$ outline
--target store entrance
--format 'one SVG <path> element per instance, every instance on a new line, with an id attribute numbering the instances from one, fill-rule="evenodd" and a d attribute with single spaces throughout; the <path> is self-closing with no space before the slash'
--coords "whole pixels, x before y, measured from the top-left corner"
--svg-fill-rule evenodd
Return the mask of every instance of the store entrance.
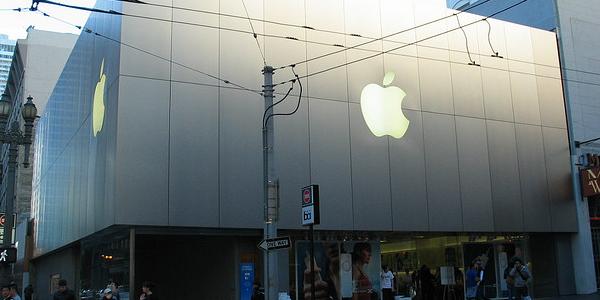
<path id="1" fill-rule="evenodd" d="M 412 298 L 422 300 L 465 299 L 465 274 L 471 263 L 477 260 L 481 261 L 483 269 L 482 287 L 479 295 L 486 298 L 507 298 L 508 290 L 504 277 L 504 273 L 513 257 L 517 256 L 526 261 L 525 252 L 525 237 L 485 236 L 472 236 L 428 236 L 407 237 L 403 240 L 386 241 L 381 243 L 382 259 L 382 265 L 388 265 L 394 273 L 396 280 L 396 289 L 399 297 L 408 299 Z"/>

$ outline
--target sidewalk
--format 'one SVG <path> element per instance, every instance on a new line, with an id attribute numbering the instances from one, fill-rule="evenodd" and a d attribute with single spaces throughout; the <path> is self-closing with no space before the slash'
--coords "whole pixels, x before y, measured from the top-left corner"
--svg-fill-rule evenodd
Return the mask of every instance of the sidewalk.
<path id="1" fill-rule="evenodd" d="M 534 299 L 536 300 L 600 300 L 600 294 L 596 293 L 595 294 L 585 295 L 579 295 L 561 296 L 553 297 L 539 298 Z"/>

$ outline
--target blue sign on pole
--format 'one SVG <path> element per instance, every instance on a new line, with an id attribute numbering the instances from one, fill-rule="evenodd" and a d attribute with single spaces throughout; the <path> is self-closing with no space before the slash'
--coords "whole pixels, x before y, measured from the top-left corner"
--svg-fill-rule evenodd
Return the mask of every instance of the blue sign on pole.
<path id="1" fill-rule="evenodd" d="M 253 291 L 254 273 L 254 263 L 241 263 L 240 266 L 240 300 L 251 300 L 252 295 Z"/>

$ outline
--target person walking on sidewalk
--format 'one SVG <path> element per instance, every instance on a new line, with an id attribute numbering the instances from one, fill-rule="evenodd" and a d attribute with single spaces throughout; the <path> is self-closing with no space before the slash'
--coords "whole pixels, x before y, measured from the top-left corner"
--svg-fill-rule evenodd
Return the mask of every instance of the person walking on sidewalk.
<path id="1" fill-rule="evenodd" d="M 11 283 L 10 286 L 10 296 L 15 300 L 21 300 L 21 298 L 18 294 L 17 290 L 18 288 L 16 284 L 17 283 Z"/>
<path id="2" fill-rule="evenodd" d="M 475 263 L 471 263 L 467 272 L 466 273 L 466 283 L 465 281 L 466 289 L 466 299 L 468 300 L 472 300 L 477 298 L 478 280 L 478 276 L 476 267 Z"/>
<path id="3" fill-rule="evenodd" d="M 143 293 L 141 294 L 139 299 L 142 300 L 158 300 L 158 298 L 153 292 L 155 285 L 154 283 L 147 281 L 145 281 L 142 286 L 142 289 Z"/>
<path id="4" fill-rule="evenodd" d="M 14 300 L 10 295 L 10 288 L 7 284 L 6 286 L 2 286 L 1 290 L 2 298 L 4 300 Z"/>
<path id="5" fill-rule="evenodd" d="M 74 292 L 67 287 L 67 281 L 64 279 L 60 279 L 58 283 L 58 291 L 54 293 L 53 298 L 53 300 L 76 300 Z"/>
<path id="6" fill-rule="evenodd" d="M 510 276 L 514 278 L 514 293 L 513 295 L 514 299 L 523 299 L 529 296 L 528 291 L 527 282 L 531 276 L 526 265 L 523 265 L 521 259 L 514 259 L 514 266 L 510 272 Z"/>
<path id="7" fill-rule="evenodd" d="M 393 288 L 392 290 L 394 275 L 389 269 L 387 265 L 383 265 L 383 270 L 380 275 L 381 279 L 382 288 L 383 300 L 393 300 Z"/>

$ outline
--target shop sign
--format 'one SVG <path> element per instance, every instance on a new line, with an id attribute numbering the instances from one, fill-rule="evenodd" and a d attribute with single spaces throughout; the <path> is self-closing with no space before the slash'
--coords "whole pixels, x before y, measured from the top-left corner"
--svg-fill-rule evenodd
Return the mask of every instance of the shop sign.
<path id="1" fill-rule="evenodd" d="M 580 170 L 580 177 L 583 197 L 588 197 L 598 195 L 600 194 L 600 167 L 593 167 Z"/>

